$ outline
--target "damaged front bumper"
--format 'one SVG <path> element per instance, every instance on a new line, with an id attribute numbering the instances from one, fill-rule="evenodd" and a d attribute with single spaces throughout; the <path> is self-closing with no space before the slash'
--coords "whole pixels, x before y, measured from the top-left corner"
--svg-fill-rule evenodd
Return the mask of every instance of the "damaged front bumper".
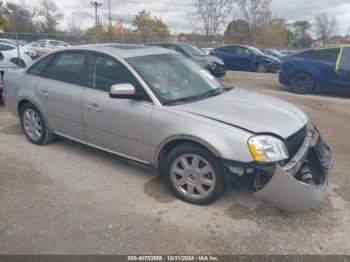
<path id="1" fill-rule="evenodd" d="M 333 161 L 333 155 L 328 145 L 319 134 L 317 130 L 313 132 L 309 132 L 297 154 L 285 165 L 281 166 L 277 164 L 269 181 L 255 193 L 257 197 L 271 203 L 283 211 L 294 212 L 306 210 L 318 207 L 326 197 L 329 172 Z M 312 178 L 305 183 L 301 177 L 301 169 L 307 165 L 311 167 L 309 168 Z"/>

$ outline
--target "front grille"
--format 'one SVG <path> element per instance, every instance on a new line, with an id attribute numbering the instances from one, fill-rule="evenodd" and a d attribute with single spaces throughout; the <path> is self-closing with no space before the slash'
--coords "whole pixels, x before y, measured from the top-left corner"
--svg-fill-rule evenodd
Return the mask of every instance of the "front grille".
<path id="1" fill-rule="evenodd" d="M 306 137 L 307 133 L 307 126 L 305 125 L 304 127 L 291 136 L 287 138 L 286 142 L 286 146 L 288 150 L 289 156 L 292 157 L 297 153 Z"/>

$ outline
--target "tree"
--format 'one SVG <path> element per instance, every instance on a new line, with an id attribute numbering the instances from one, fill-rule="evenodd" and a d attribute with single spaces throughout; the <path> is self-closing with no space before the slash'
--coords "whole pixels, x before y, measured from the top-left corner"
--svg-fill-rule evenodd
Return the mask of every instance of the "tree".
<path id="1" fill-rule="evenodd" d="M 310 33 L 312 26 L 308 21 L 296 21 L 291 25 L 293 34 L 293 46 L 296 47 L 302 47 L 304 48 L 309 47 L 311 46 L 313 41 Z"/>
<path id="2" fill-rule="evenodd" d="M 315 25 L 314 23 L 315 31 L 316 35 L 321 39 L 323 45 L 326 45 L 330 37 L 332 37 L 336 32 L 338 28 L 338 22 L 336 18 L 337 17 L 332 17 L 327 13 L 320 13 L 315 16 Z"/>
<path id="3" fill-rule="evenodd" d="M 288 31 L 288 26 L 285 20 L 280 18 L 276 18 L 271 20 L 271 22 L 267 25 L 263 32 L 264 33 L 257 34 L 257 35 L 254 42 L 259 45 L 261 46 L 273 48 L 282 48 L 286 46 L 287 46 L 290 41 L 291 37 L 290 36 L 291 34 L 289 30 Z"/>
<path id="4" fill-rule="evenodd" d="M 69 34 L 73 35 L 80 36 L 83 34 L 83 30 L 82 30 L 76 17 L 74 16 L 73 16 L 69 18 L 68 21 L 67 29 Z"/>
<path id="5" fill-rule="evenodd" d="M 24 0 L 20 0 L 18 4 L 17 4 L 13 2 L 7 2 L 4 8 L 3 7 L 3 12 L 5 17 L 8 22 L 8 31 L 15 32 L 35 32 L 36 30 L 35 26 L 32 20 L 35 15 L 35 11 L 29 8 Z"/>
<path id="6" fill-rule="evenodd" d="M 41 5 L 38 11 L 38 14 L 44 18 L 42 22 L 41 20 L 38 25 L 41 32 L 48 33 L 56 33 L 57 31 L 56 27 L 59 21 L 63 18 L 63 13 L 59 12 L 58 8 L 55 3 L 51 0 L 41 0 Z"/>
<path id="7" fill-rule="evenodd" d="M 151 13 L 145 10 L 140 10 L 135 16 L 133 20 L 133 26 L 136 27 L 136 31 L 139 33 L 142 38 L 155 38 L 164 39 L 169 37 L 170 36 L 170 32 L 168 26 L 159 18 L 155 16 L 153 17 L 152 18 Z"/>
<path id="8" fill-rule="evenodd" d="M 238 5 L 239 3 L 239 8 L 242 16 L 249 26 L 250 43 L 252 43 L 259 33 L 264 31 L 261 29 L 266 27 L 271 21 L 271 16 L 270 5 L 272 0 L 239 0 Z"/>
<path id="9" fill-rule="evenodd" d="M 150 36 L 150 31 L 152 20 L 151 13 L 145 10 L 140 10 L 135 16 L 133 20 L 133 26 L 136 27 L 136 31 L 139 33 L 142 38 L 146 38 Z"/>
<path id="10" fill-rule="evenodd" d="M 236 0 L 193 0 L 193 4 L 195 11 L 196 18 L 200 21 L 207 40 L 213 37 L 217 34 L 220 27 L 225 24 L 228 17 L 235 17 L 237 12 L 235 10 L 235 5 Z"/>
<path id="11" fill-rule="evenodd" d="M 238 20 L 234 20 L 229 23 L 224 33 L 224 38 L 226 42 L 231 42 L 244 44 L 249 42 L 250 36 L 250 32 L 249 25 L 245 20 L 239 19 Z"/>
<path id="12" fill-rule="evenodd" d="M 9 30 L 9 24 L 7 19 L 6 18 L 6 11 L 5 6 L 4 6 L 2 1 L 0 1 L 0 30 L 7 31 Z"/>

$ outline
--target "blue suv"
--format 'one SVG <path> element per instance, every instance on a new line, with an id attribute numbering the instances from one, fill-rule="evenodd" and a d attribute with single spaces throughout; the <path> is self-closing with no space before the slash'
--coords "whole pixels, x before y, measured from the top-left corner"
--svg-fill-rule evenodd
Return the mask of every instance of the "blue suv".
<path id="1" fill-rule="evenodd" d="M 348 88 L 350 91 L 350 80 L 349 67 L 348 69 L 350 59 L 349 54 L 350 46 L 329 46 L 327 47 L 315 48 L 304 51 L 288 56 L 285 60 L 280 73 L 279 78 L 280 83 L 284 85 L 289 86 L 291 91 L 295 93 L 302 94 L 310 93 L 314 90 Z"/>
<path id="2" fill-rule="evenodd" d="M 233 45 L 229 46 L 226 46 L 212 50 L 210 54 L 219 58 L 223 60 L 226 68 L 230 70 L 249 71 L 265 73 L 270 72 L 276 72 L 281 68 L 282 62 L 281 60 L 272 56 L 267 55 L 258 49 L 254 47 L 246 45 Z"/>

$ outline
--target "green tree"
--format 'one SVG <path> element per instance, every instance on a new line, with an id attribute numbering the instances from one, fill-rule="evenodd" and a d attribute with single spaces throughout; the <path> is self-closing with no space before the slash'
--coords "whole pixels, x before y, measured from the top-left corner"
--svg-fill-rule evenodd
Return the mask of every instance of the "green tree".
<path id="1" fill-rule="evenodd" d="M 41 0 L 41 5 L 38 10 L 38 14 L 43 17 L 43 20 L 38 23 L 39 30 L 44 33 L 56 33 L 57 31 L 56 27 L 59 22 L 63 17 L 63 13 L 59 12 L 58 8 L 55 3 L 51 0 Z"/>
<path id="2" fill-rule="evenodd" d="M 293 46 L 296 47 L 309 47 L 312 45 L 312 41 L 313 41 L 310 33 L 312 26 L 308 21 L 296 21 L 291 25 L 293 34 Z"/>
<path id="3" fill-rule="evenodd" d="M 31 9 L 27 6 L 25 1 L 19 1 L 19 3 L 18 4 L 13 2 L 7 2 L 3 10 L 4 16 L 8 23 L 8 31 L 15 32 L 36 32 L 36 29 L 32 19 L 35 15 L 35 11 Z"/>
<path id="4" fill-rule="evenodd" d="M 170 36 L 170 32 L 168 26 L 159 18 L 155 16 L 153 17 L 152 18 L 151 13 L 145 10 L 140 10 L 135 16 L 133 20 L 133 25 L 136 29 L 136 30 L 142 38 L 155 38 L 164 39 L 169 37 Z"/>
<path id="5" fill-rule="evenodd" d="M 248 43 L 250 38 L 250 32 L 249 25 L 246 21 L 241 19 L 237 19 L 237 20 L 232 21 L 228 24 L 226 29 L 224 33 L 224 36 L 225 42 L 240 43 Z"/>
<path id="6" fill-rule="evenodd" d="M 133 20 L 133 25 L 136 29 L 136 30 L 140 35 L 142 38 L 146 38 L 150 36 L 150 30 L 152 22 L 152 18 L 150 12 L 149 12 L 145 10 L 140 10 L 135 16 Z"/>

